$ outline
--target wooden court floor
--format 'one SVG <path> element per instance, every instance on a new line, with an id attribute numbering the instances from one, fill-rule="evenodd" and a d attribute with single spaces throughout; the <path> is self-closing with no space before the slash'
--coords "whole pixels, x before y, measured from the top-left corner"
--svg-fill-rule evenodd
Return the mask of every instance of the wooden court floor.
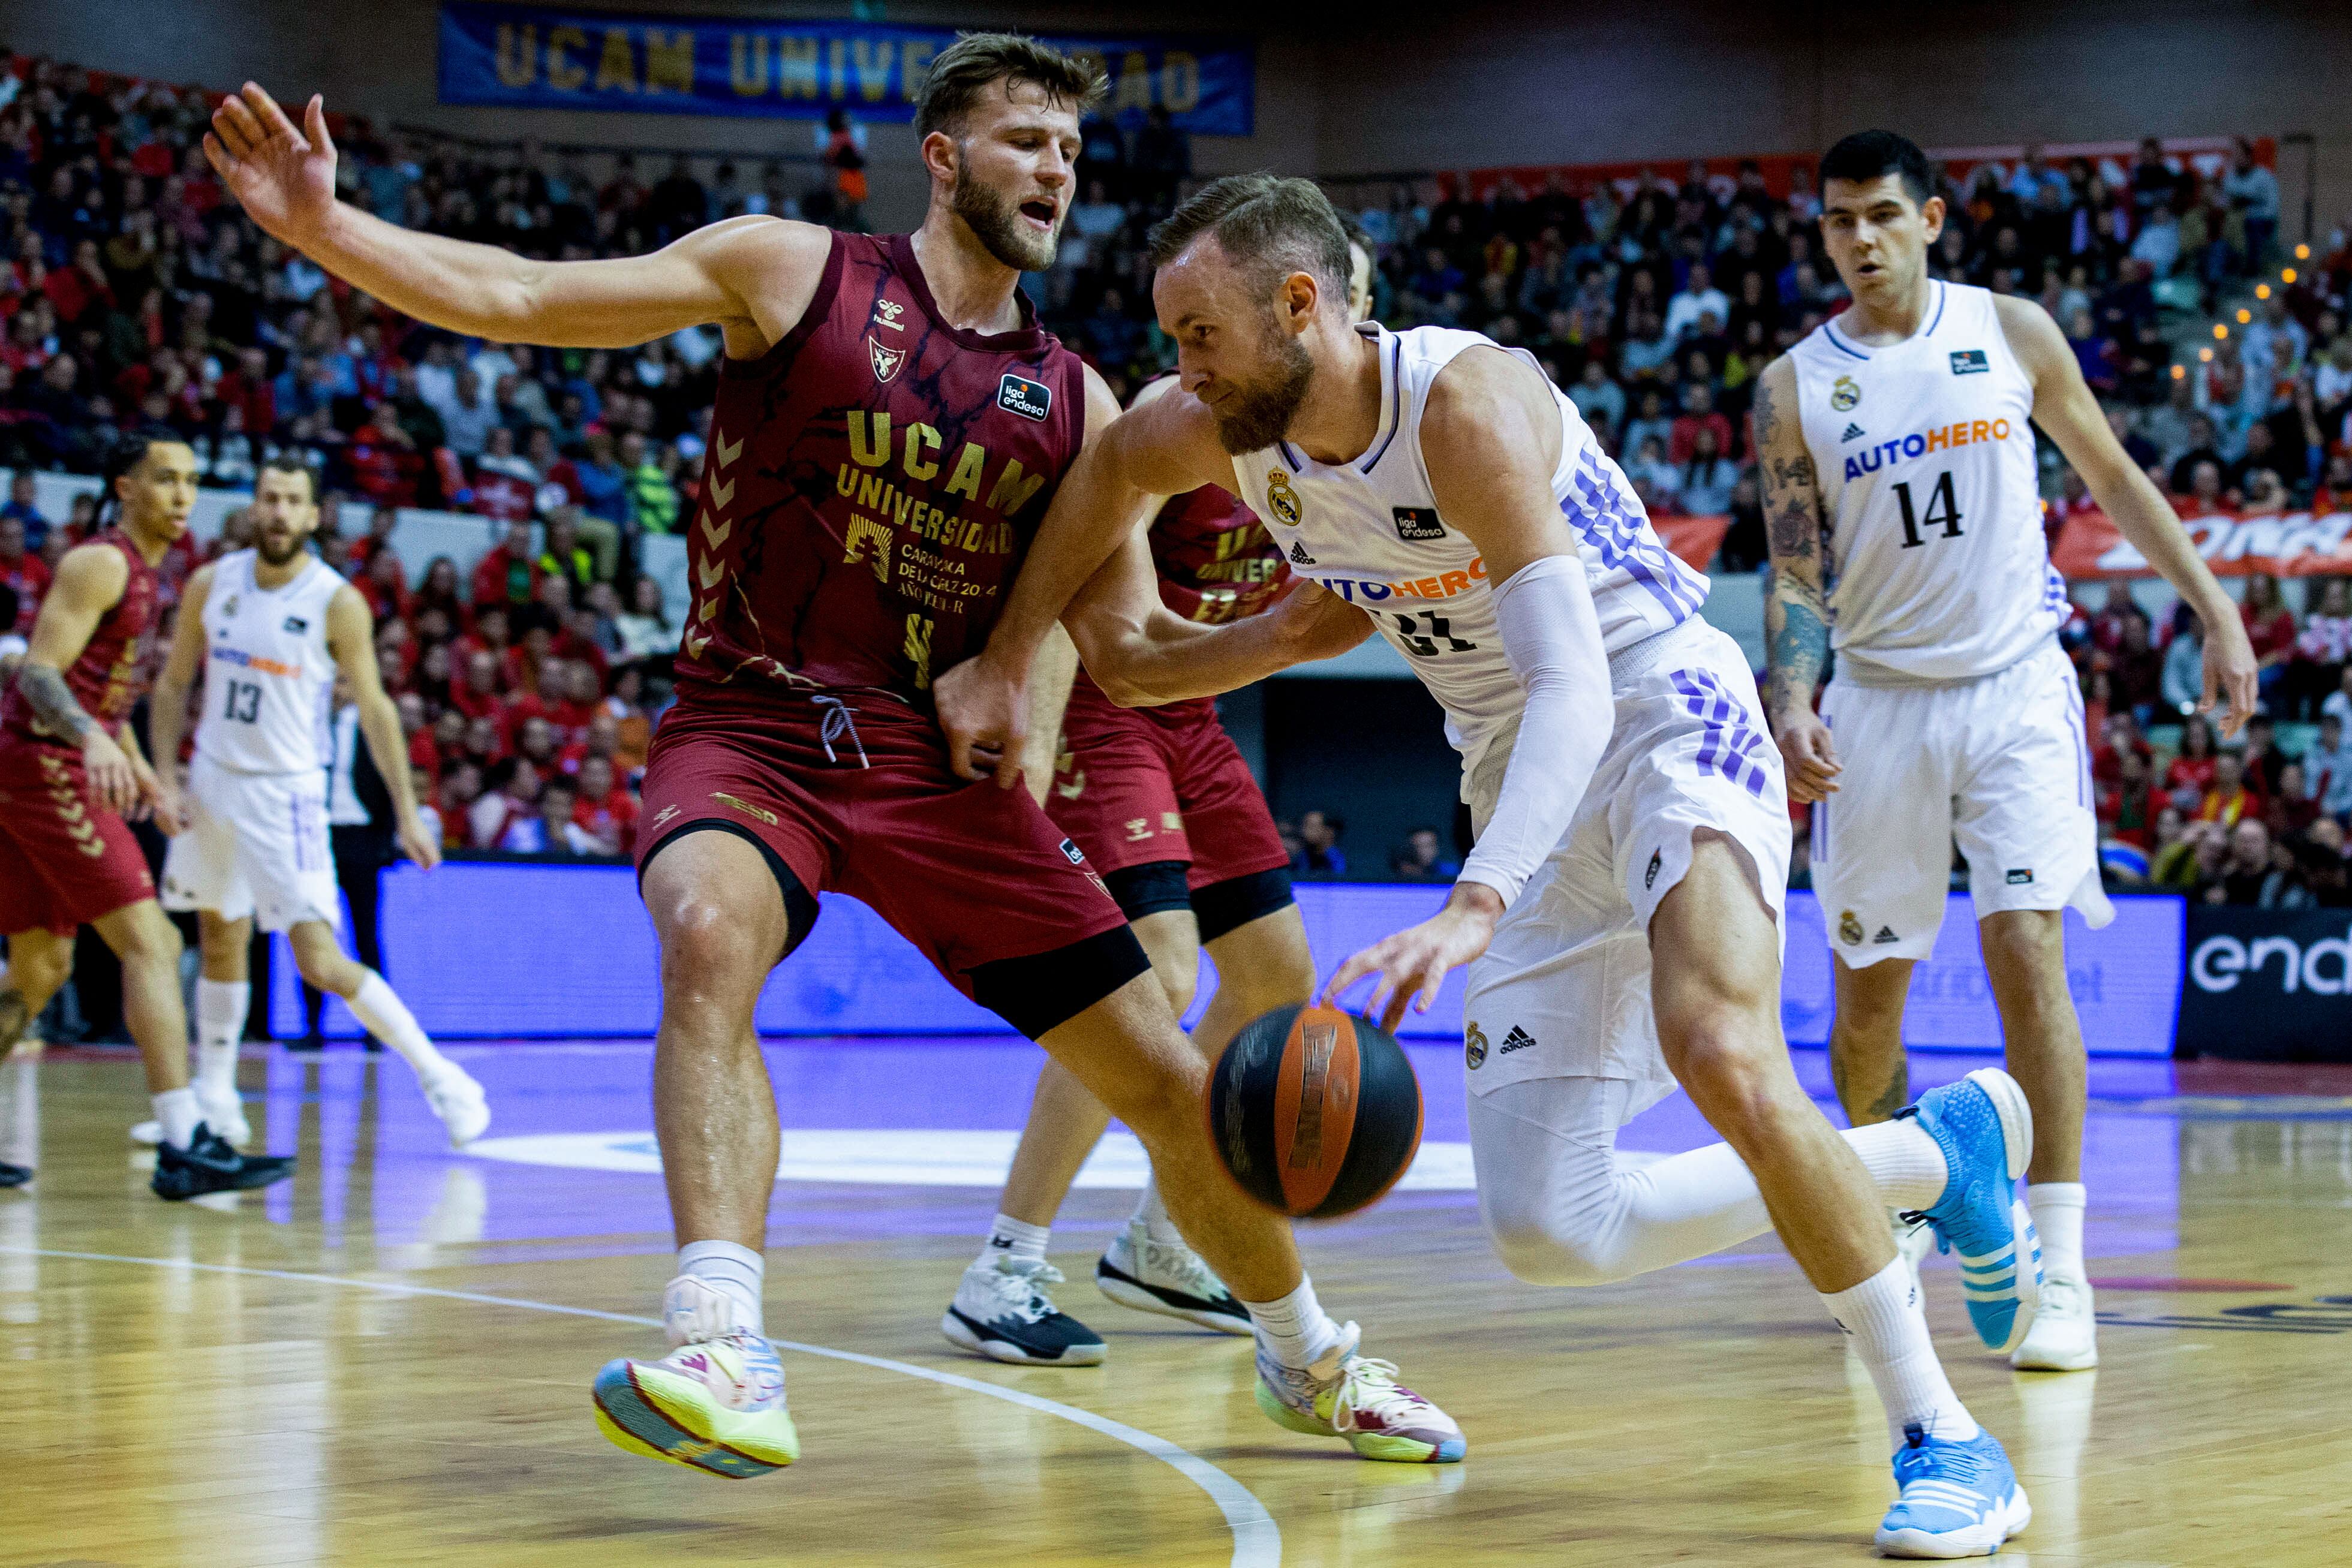
<path id="1" fill-rule="evenodd" d="M 1101 1369 L 1010 1369 L 953 1353 L 935 1326 L 994 1197 L 955 1163 L 986 1159 L 1018 1123 L 1036 1058 L 1017 1041 L 779 1043 L 771 1052 L 793 1161 L 772 1207 L 767 1320 L 785 1355 L 805 1458 L 778 1476 L 730 1483 L 622 1456 L 595 1434 L 586 1385 L 600 1362 L 659 1343 L 650 1320 L 671 1262 L 639 1044 L 460 1048 L 493 1097 L 493 1155 L 452 1155 L 396 1061 L 250 1051 L 241 1078 L 258 1134 L 305 1162 L 299 1179 L 267 1194 L 165 1207 L 144 1192 L 146 1158 L 123 1135 L 143 1102 L 128 1056 L 75 1051 L 0 1064 L 0 1158 L 38 1158 L 39 1182 L 0 1197 L 0 1390 L 10 1436 L 0 1466 L 0 1564 L 590 1563 L 1829 1564 L 1861 1562 L 1891 1490 L 1875 1402 L 1800 1275 L 1773 1244 L 1601 1291 L 1541 1291 L 1509 1280 L 1478 1232 L 1473 1195 L 1441 1178 L 1305 1239 L 1322 1299 L 1465 1425 L 1470 1457 L 1453 1468 L 1378 1466 L 1266 1424 L 1251 1405 L 1248 1345 L 1127 1312 L 1094 1293 L 1091 1255 L 1132 1198 L 1109 1185 L 1076 1192 L 1055 1236 L 1064 1303 L 1111 1342 Z M 2111 1567 L 2352 1563 L 2352 1079 L 2100 1064 L 2088 1171 L 2105 1364 L 2093 1375 L 2020 1375 L 1972 1347 L 1948 1260 L 1929 1266 L 1933 1314 L 1956 1384 L 2018 1462 L 2036 1518 L 2001 1562 Z M 1452 1053 L 1419 1051 L 1433 1160 L 1462 1135 Z M 1629 1130 L 1629 1145 L 1671 1150 L 1706 1135 L 1674 1101 Z M 1969 1059 L 1927 1058 L 1922 1081 L 1956 1077 Z"/>

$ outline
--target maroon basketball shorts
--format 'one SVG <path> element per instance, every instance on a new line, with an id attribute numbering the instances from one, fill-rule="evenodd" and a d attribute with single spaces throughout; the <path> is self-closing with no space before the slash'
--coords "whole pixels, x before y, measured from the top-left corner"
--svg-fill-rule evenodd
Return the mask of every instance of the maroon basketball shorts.
<path id="1" fill-rule="evenodd" d="M 963 992 L 1033 1039 L 1063 1023 L 1149 969 L 1149 961 L 1094 867 L 1024 791 L 955 777 L 934 717 L 884 694 L 809 695 L 773 693 L 721 701 L 688 695 L 663 718 L 652 742 L 643 791 L 638 870 L 689 831 L 726 831 L 761 848 L 783 893 L 791 927 L 786 954 L 804 937 L 818 915 L 816 894 L 832 890 L 859 898 L 921 951 Z"/>
<path id="2" fill-rule="evenodd" d="M 91 799 L 79 749 L 0 738 L 0 934 L 41 930 L 63 936 L 119 909 L 155 896 L 152 874 L 137 840 L 121 818 Z"/>
<path id="3" fill-rule="evenodd" d="M 1204 943 L 1292 903 L 1287 860 L 1261 790 L 1208 698 L 1133 710 L 1118 707 L 1081 672 L 1067 704 L 1049 812 L 1097 867 L 1130 920 L 1173 909 L 1192 908 Z"/>

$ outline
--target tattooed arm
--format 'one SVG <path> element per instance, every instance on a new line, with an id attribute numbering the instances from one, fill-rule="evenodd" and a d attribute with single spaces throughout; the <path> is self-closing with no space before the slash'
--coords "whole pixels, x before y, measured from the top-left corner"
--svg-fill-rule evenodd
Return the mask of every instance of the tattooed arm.
<path id="1" fill-rule="evenodd" d="M 63 674 L 80 657 L 100 619 L 121 599 L 128 581 L 128 568 L 121 553 L 108 545 L 83 545 L 66 554 L 43 601 L 16 682 L 42 729 L 58 738 L 80 747 L 91 793 L 100 805 L 121 813 L 132 810 L 142 796 L 138 773 L 116 739 L 75 700 Z"/>
<path id="2" fill-rule="evenodd" d="M 1812 802 L 1835 790 L 1839 765 L 1830 732 L 1813 709 L 1813 695 L 1831 651 L 1822 545 L 1822 517 L 1813 461 L 1804 441 L 1796 402 L 1796 375 L 1792 361 L 1783 356 L 1768 367 L 1759 383 L 1754 404 L 1754 433 L 1771 568 L 1766 611 L 1769 666 L 1766 698 L 1774 732 L 1782 751 L 1791 798 Z"/>

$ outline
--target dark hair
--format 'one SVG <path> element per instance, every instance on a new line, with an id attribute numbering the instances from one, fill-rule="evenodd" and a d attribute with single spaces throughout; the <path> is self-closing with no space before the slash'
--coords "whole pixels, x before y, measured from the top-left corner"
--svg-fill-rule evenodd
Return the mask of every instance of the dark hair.
<path id="1" fill-rule="evenodd" d="M 93 527 L 100 529 L 120 523 L 121 505 L 115 487 L 116 480 L 135 471 L 146 459 L 153 444 L 162 442 L 178 443 L 176 434 L 144 429 L 117 434 L 105 447 L 100 468 L 101 483 Z"/>
<path id="2" fill-rule="evenodd" d="M 1299 270 L 1314 274 L 1333 300 L 1344 303 L 1352 267 L 1347 229 L 1325 193 L 1311 181 L 1262 172 L 1215 179 L 1182 203 L 1148 233 L 1150 261 L 1155 269 L 1167 266 L 1202 234 L 1209 232 L 1237 263 L 1255 272 L 1269 292 L 1276 280 Z"/>
<path id="3" fill-rule="evenodd" d="M 997 32 L 965 32 L 932 59 L 916 103 L 914 128 L 919 140 L 935 131 L 956 135 L 962 120 L 991 86 L 1002 80 L 1008 93 L 1013 83 L 1027 81 L 1043 89 L 1051 105 L 1074 109 L 1082 116 L 1100 100 L 1108 85 L 1102 69 L 1026 36 Z"/>
<path id="4" fill-rule="evenodd" d="M 1933 171 L 1926 155 L 1915 142 L 1896 133 L 1880 129 L 1852 133 L 1836 143 L 1822 160 L 1818 175 L 1824 185 L 1832 179 L 1865 183 L 1891 173 L 1900 176 L 1905 191 L 1916 204 L 1924 204 L 1933 192 Z"/>
<path id="5" fill-rule="evenodd" d="M 1342 213 L 1339 216 L 1344 236 L 1351 247 L 1360 248 L 1377 265 L 1378 249 L 1357 217 Z"/>
<path id="6" fill-rule="evenodd" d="M 270 457 L 261 465 L 259 472 L 273 472 L 304 476 L 308 485 L 309 500 L 315 505 L 320 498 L 318 480 L 315 473 L 303 459 L 289 451 Z"/>

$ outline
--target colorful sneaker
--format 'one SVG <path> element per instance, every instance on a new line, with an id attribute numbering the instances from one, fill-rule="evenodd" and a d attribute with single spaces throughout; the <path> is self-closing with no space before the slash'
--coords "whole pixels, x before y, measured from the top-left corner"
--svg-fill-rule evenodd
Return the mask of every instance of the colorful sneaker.
<path id="1" fill-rule="evenodd" d="M 1961 1081 L 1929 1091 L 1897 1117 L 1913 1117 L 1941 1148 L 1948 1168 L 1945 1193 L 1921 1215 L 1935 1229 L 1939 1249 L 1958 1256 L 1967 1309 L 1982 1343 L 2005 1354 L 2024 1339 L 2039 1303 L 2042 1272 L 2039 1240 L 2027 1205 L 2016 1196 L 2015 1184 L 2031 1159 L 2032 1116 L 2021 1087 L 2004 1071 L 1990 1068 L 1973 1071 Z"/>
<path id="2" fill-rule="evenodd" d="M 445 1124 L 452 1148 L 462 1148 L 480 1137 L 491 1120 L 482 1086 L 461 1068 L 452 1063 L 444 1065 L 428 1077 L 419 1077 L 419 1087 L 437 1117 Z"/>
<path id="3" fill-rule="evenodd" d="M 1018 1364 L 1097 1365 L 1105 1359 L 1106 1348 L 1100 1335 L 1057 1308 L 1045 1288 L 1064 1281 L 1061 1271 L 1042 1260 L 1020 1260 L 999 1251 L 978 1260 L 965 1270 L 950 1306 L 940 1323 L 943 1333 L 956 1346 L 997 1361 Z"/>
<path id="4" fill-rule="evenodd" d="M 1344 1437 L 1358 1454 L 1368 1458 L 1402 1463 L 1453 1463 L 1464 1458 L 1467 1444 L 1457 1424 L 1441 1409 L 1398 1383 L 1396 1364 L 1355 1354 L 1361 1331 L 1352 1322 L 1344 1325 L 1339 1343 L 1304 1372 L 1286 1368 L 1271 1357 L 1262 1341 L 1257 1349 L 1255 1398 L 1260 1410 L 1277 1424 L 1296 1432 Z"/>
<path id="5" fill-rule="evenodd" d="M 1916 1424 L 1905 1427 L 1906 1444 L 1894 1455 L 1893 1465 L 1899 1495 L 1875 1533 L 1875 1543 L 1884 1554 L 1898 1558 L 1949 1559 L 1996 1554 L 2007 1540 L 2023 1531 L 2032 1516 L 2030 1503 L 2000 1444 L 1986 1430 L 1966 1443 L 1933 1438 Z"/>
<path id="6" fill-rule="evenodd" d="M 1140 1311 L 1166 1315 L 1229 1334 L 1250 1335 L 1255 1331 L 1246 1310 L 1190 1247 L 1154 1240 L 1143 1221 L 1132 1220 L 1115 1236 L 1096 1267 L 1096 1282 L 1102 1294 L 1117 1302 Z"/>
<path id="7" fill-rule="evenodd" d="M 200 1079 L 193 1085 L 203 1121 L 230 1144 L 240 1147 L 251 1142 L 251 1131 L 240 1097 L 233 1084 L 215 1087 Z M 130 1134 L 132 1142 L 148 1146 L 161 1145 L 163 1139 L 161 1122 L 152 1119 L 134 1124 Z"/>
<path id="8" fill-rule="evenodd" d="M 158 1145 L 156 1164 L 151 1180 L 151 1191 L 168 1201 L 179 1201 L 205 1194 L 261 1188 L 295 1175 L 296 1157 L 241 1155 L 205 1124 L 200 1123 L 184 1152 L 166 1143 Z"/>
<path id="9" fill-rule="evenodd" d="M 2025 1337 L 2010 1354 L 2011 1367 L 2021 1370 L 2074 1371 L 2095 1368 L 2098 1364 L 2093 1291 L 2086 1280 L 2053 1277 L 2043 1283 L 2039 1309 Z"/>
<path id="10" fill-rule="evenodd" d="M 789 1465 L 799 1458 L 798 1436 L 787 1410 L 783 1372 L 775 1349 L 765 1339 L 732 1323 L 732 1312 L 719 1294 L 691 1277 L 680 1276 L 666 1291 L 665 1317 L 668 1336 L 677 1348 L 660 1361 L 614 1360 L 600 1370 L 592 1387 L 598 1427 L 607 1439 L 625 1451 L 731 1479 L 751 1479 Z"/>

